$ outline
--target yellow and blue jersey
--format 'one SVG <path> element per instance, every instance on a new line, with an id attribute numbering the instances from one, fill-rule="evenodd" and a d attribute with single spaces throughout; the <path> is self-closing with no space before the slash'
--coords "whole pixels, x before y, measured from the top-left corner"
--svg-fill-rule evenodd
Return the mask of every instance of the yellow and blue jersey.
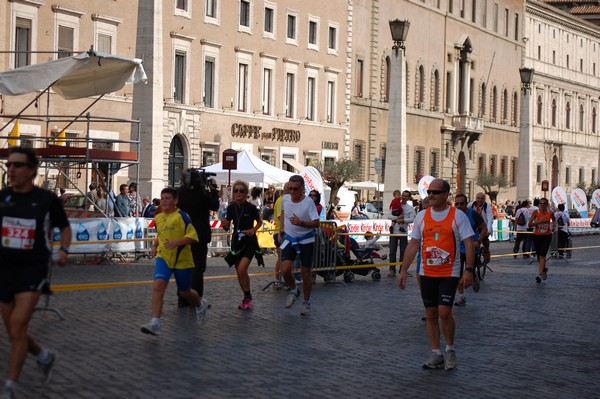
<path id="1" fill-rule="evenodd" d="M 197 243 L 199 239 L 197 233 L 188 214 L 178 208 L 176 211 L 168 214 L 160 213 L 154 217 L 157 231 L 158 241 L 157 257 L 165 260 L 169 268 L 182 269 L 193 268 L 194 264 L 190 244 L 171 249 L 167 249 L 164 245 L 167 240 L 177 240 L 186 237 L 193 239 Z"/>

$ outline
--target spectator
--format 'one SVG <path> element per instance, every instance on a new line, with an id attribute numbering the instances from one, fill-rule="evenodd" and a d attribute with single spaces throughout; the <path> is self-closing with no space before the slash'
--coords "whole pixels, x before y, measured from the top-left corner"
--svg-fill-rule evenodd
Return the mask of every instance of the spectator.
<path id="1" fill-rule="evenodd" d="M 128 184 L 120 184 L 120 194 L 116 198 L 115 215 L 119 217 L 128 217 L 130 210 L 130 200 L 128 195 L 129 189 Z"/>
<path id="2" fill-rule="evenodd" d="M 129 191 L 128 195 L 129 203 L 129 216 L 134 217 L 139 216 L 142 208 L 141 200 L 138 192 L 137 191 L 137 183 L 133 182 L 129 184 Z"/>

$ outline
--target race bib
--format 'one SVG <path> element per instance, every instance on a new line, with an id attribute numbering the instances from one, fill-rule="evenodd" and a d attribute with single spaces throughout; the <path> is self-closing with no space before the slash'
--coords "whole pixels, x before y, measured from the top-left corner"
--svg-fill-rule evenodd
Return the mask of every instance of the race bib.
<path id="1" fill-rule="evenodd" d="M 446 264 L 451 263 L 450 254 L 446 251 L 437 247 L 433 246 L 434 247 L 426 247 L 426 264 L 429 266 L 434 266 Z"/>
<path id="2" fill-rule="evenodd" d="M 29 250 L 33 249 L 35 241 L 36 223 L 36 219 L 29 219 L 9 217 L 3 217 L 2 222 L 2 227 L 1 238 L 3 247 L 7 248 L 25 250 Z"/>

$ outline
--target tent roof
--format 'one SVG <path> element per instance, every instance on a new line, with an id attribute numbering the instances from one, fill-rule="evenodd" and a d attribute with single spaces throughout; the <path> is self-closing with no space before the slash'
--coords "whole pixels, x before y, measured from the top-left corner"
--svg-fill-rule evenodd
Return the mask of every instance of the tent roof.
<path id="1" fill-rule="evenodd" d="M 110 93 L 119 90 L 127 83 L 145 82 L 147 79 L 141 59 L 123 57 L 105 53 L 88 51 L 74 56 L 31 65 L 0 73 L 0 93 L 8 95 L 20 95 L 32 92 L 44 90 L 51 86 L 56 93 L 69 100 Z"/>
<path id="2" fill-rule="evenodd" d="M 231 170 L 231 181 L 240 180 L 256 183 L 262 182 L 268 184 L 279 184 L 287 182 L 294 173 L 289 172 L 275 167 L 263 161 L 249 151 L 245 150 L 237 153 L 237 170 Z M 223 182 L 227 182 L 229 177 L 229 170 L 223 168 L 223 164 L 219 163 L 205 168 L 206 171 L 216 173 L 216 180 Z"/>

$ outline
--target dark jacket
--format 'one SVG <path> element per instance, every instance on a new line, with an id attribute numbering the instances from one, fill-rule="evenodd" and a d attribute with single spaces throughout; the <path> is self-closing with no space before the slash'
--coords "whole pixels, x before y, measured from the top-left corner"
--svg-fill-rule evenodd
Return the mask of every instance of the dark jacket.
<path id="1" fill-rule="evenodd" d="M 198 235 L 199 243 L 209 243 L 211 240 L 210 211 L 218 211 L 219 207 L 219 193 L 217 189 L 206 190 L 197 188 L 193 190 L 189 190 L 186 186 L 181 186 L 178 190 L 179 195 L 178 208 L 186 212 L 190 217 L 193 225 Z"/>

